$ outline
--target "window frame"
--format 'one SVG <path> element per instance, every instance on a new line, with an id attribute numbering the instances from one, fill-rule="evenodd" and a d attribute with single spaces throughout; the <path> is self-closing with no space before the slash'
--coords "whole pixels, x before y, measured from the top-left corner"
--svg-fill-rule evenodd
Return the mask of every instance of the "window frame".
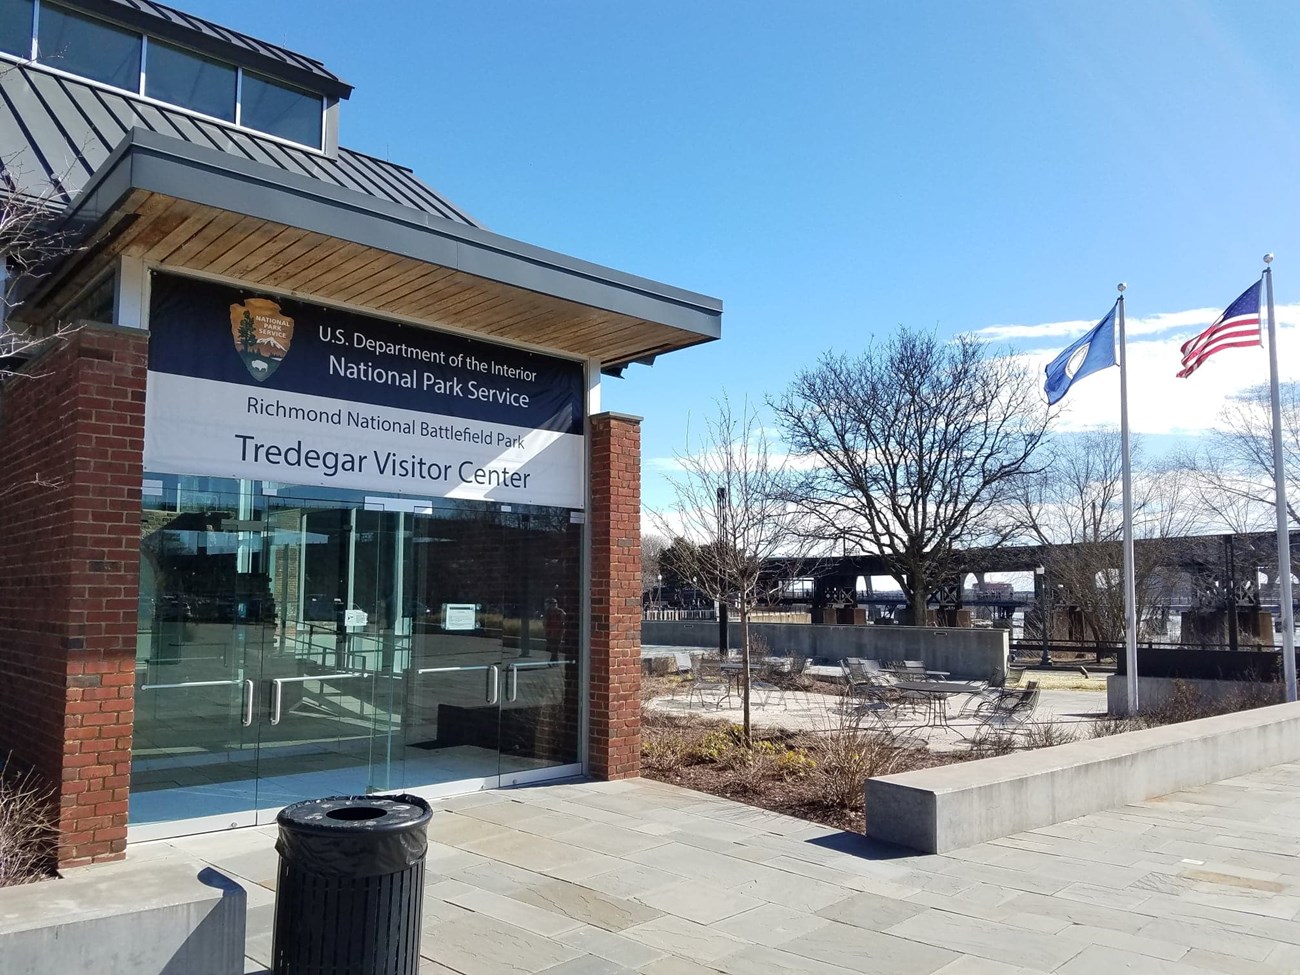
<path id="1" fill-rule="evenodd" d="M 280 80 L 270 75 L 255 71 L 245 72 L 243 68 L 237 68 L 237 117 L 243 118 L 243 97 L 245 89 L 244 83 L 246 75 L 251 75 L 260 82 L 296 93 L 310 99 L 314 97 L 321 101 L 321 111 L 318 121 L 319 142 L 323 145 L 325 138 L 325 128 L 327 121 L 323 99 L 307 90 Z M 276 136 L 289 144 L 307 145 L 282 136 Z M 246 126 L 251 131 L 263 132 L 268 135 L 272 134 L 256 127 Z"/>
<path id="2" fill-rule="evenodd" d="M 33 0 L 31 39 L 27 57 L 0 52 L 0 62 L 16 63 L 111 92 L 127 94 L 148 104 L 181 112 L 189 116 L 208 121 L 284 145 L 327 157 L 326 146 L 330 143 L 329 122 L 330 101 L 326 95 L 320 95 L 264 72 L 252 72 L 277 84 L 300 92 L 319 101 L 320 109 L 319 143 L 315 144 L 301 142 L 243 124 L 242 114 L 243 83 L 245 68 L 241 65 L 208 55 L 170 39 L 152 38 L 147 32 L 128 27 L 70 5 L 64 7 L 77 15 L 141 36 L 139 82 L 137 90 L 123 88 L 37 61 L 41 9 L 48 0 Z M 187 106 L 155 98 L 145 94 L 147 79 L 148 49 L 151 39 L 235 69 L 236 75 L 234 121 L 211 115 Z M 62 6 L 54 1 L 53 6 Z"/>
<path id="3" fill-rule="evenodd" d="M 205 118 L 214 118 L 227 124 L 235 123 L 239 113 L 240 81 L 241 68 L 237 65 L 208 56 L 187 47 L 159 38 L 153 38 L 145 34 L 142 54 L 140 95 L 158 103 L 183 107 L 197 116 Z M 155 45 L 181 52 L 198 60 L 230 69 L 233 73 L 233 82 L 231 90 L 231 118 L 212 115 L 179 103 L 157 98 L 147 94 L 149 84 L 148 77 L 151 50 Z M 303 143 L 292 144 L 308 145 Z"/>

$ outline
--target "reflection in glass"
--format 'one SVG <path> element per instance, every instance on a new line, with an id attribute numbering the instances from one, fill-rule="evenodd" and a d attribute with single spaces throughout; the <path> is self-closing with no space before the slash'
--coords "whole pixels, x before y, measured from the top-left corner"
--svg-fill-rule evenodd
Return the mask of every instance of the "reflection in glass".
<path id="1" fill-rule="evenodd" d="M 135 742 L 130 817 L 135 824 L 276 808 L 312 796 L 460 784 L 471 788 L 578 761 L 580 530 L 567 510 L 458 501 L 421 501 L 260 482 L 150 474 L 145 476 Z"/>
<path id="2" fill-rule="evenodd" d="M 233 121 L 236 95 L 236 72 L 233 66 L 217 62 L 158 40 L 151 39 L 149 43 L 146 74 L 145 95 L 218 118 Z"/>
<path id="3" fill-rule="evenodd" d="M 242 125 L 312 147 L 319 147 L 321 143 L 322 109 L 321 98 L 273 81 L 245 70 L 242 83 L 240 121 Z"/>
<path id="4" fill-rule="evenodd" d="M 38 35 L 38 62 L 129 91 L 139 92 L 142 35 L 44 2 L 40 13 Z"/>
<path id="5" fill-rule="evenodd" d="M 0 0 L 0 51 L 24 58 L 30 57 L 33 19 L 33 0 Z"/>

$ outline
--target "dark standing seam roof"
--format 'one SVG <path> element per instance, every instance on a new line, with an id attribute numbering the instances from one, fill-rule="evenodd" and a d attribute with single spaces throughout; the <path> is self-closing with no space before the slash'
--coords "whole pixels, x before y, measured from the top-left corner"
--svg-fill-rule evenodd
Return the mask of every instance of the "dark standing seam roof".
<path id="1" fill-rule="evenodd" d="M 36 67 L 0 64 L 0 163 L 23 190 L 39 195 L 53 185 L 53 206 L 66 206 L 132 127 L 140 127 L 207 148 L 214 148 L 239 157 L 470 226 L 480 225 L 420 181 L 409 169 L 340 147 L 336 159 L 290 146 L 238 129 L 50 73 Z"/>
<path id="2" fill-rule="evenodd" d="M 302 84 L 314 91 L 346 99 L 352 88 L 317 60 L 150 0 L 61 0 L 70 6 L 111 19 L 138 30 Z"/>

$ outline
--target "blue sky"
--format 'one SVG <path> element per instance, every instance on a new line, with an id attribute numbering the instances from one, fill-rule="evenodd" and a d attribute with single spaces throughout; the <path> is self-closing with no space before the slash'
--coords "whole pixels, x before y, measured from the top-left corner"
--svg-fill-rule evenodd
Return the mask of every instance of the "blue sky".
<path id="1" fill-rule="evenodd" d="M 715 390 L 760 401 L 825 349 L 856 351 L 900 323 L 949 333 L 978 330 L 1043 362 L 1106 312 L 1118 280 L 1128 281 L 1133 427 L 1146 433 L 1194 435 L 1213 419 L 1221 394 L 1267 377 L 1263 352 L 1226 352 L 1188 381 L 1173 382 L 1178 344 L 1211 320 L 1257 275 L 1263 251 L 1275 250 L 1284 378 L 1300 375 L 1290 364 L 1300 328 L 1300 248 L 1297 235 L 1300 159 L 1300 11 L 1294 6 L 1184 0 L 816 2 L 611 2 L 607 0 L 396 2 L 173 0 L 184 9 L 318 57 L 357 88 L 341 115 L 343 144 L 402 162 L 494 231 L 724 299 L 724 341 L 673 355 L 605 384 L 605 407 L 643 415 L 647 502 L 665 503 L 660 461 L 683 449 L 687 419 L 708 413 Z M 1117 421 L 1115 369 L 1075 387 L 1061 429 Z"/>

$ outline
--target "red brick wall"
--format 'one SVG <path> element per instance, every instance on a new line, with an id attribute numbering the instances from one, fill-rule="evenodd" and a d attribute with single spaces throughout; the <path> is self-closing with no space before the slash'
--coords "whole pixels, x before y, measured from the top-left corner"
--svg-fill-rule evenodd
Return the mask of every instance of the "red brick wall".
<path id="1" fill-rule="evenodd" d="M 17 766 L 37 769 L 58 789 L 58 861 L 65 866 L 123 856 L 125 845 L 131 742 L 140 541 L 140 511 L 147 335 L 133 330 L 89 326 L 26 368 L 24 375 L 7 379 L 0 395 L 0 518 L 0 755 L 11 754 Z"/>
<path id="2" fill-rule="evenodd" d="M 606 412 L 591 417 L 590 444 L 591 509 L 589 515 L 592 542 L 591 575 L 589 770 L 598 779 L 634 778 L 640 774 L 640 679 L 641 572 L 640 553 L 640 419 Z"/>

